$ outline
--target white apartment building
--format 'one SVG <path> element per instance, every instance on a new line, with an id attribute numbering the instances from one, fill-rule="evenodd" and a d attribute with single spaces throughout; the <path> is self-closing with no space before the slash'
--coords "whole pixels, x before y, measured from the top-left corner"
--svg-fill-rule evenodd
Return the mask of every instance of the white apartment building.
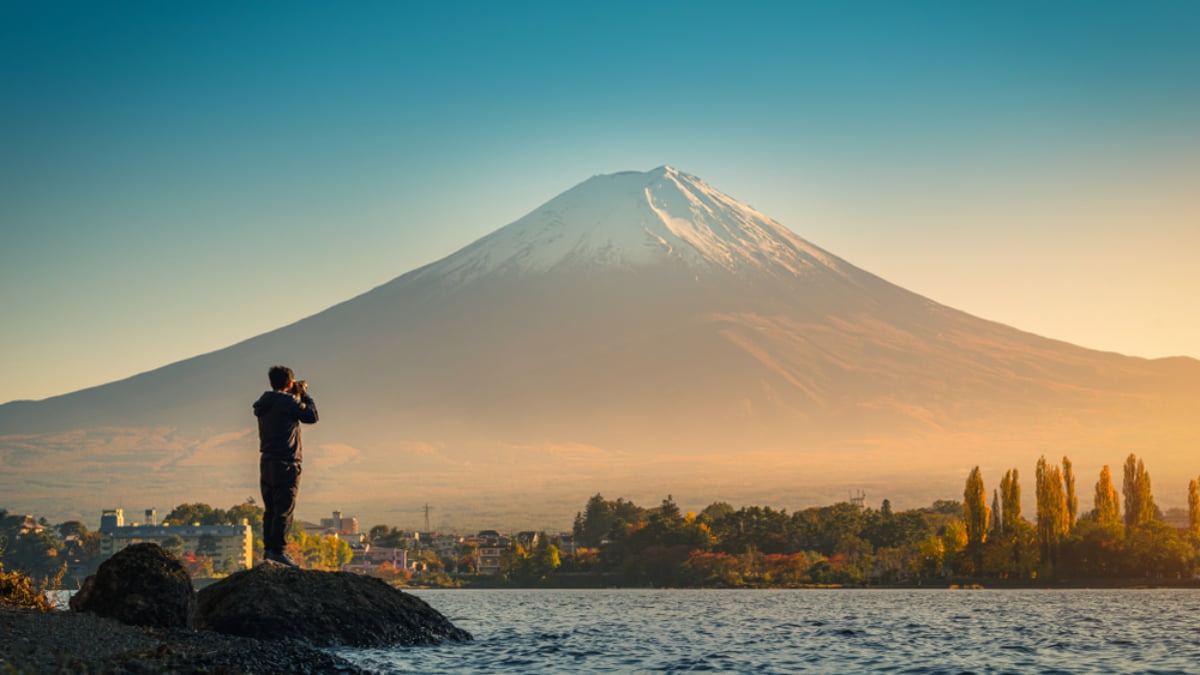
<path id="1" fill-rule="evenodd" d="M 103 558 L 109 557 L 118 551 L 134 543 L 151 542 L 160 544 L 174 536 L 182 540 L 184 553 L 193 553 L 211 557 L 217 567 L 231 558 L 238 569 L 249 569 L 253 563 L 253 542 L 251 526 L 244 518 L 241 525 L 157 525 L 155 509 L 146 510 L 146 523 L 124 524 L 124 514 L 122 509 L 110 509 L 102 512 L 100 532 L 100 551 Z"/>

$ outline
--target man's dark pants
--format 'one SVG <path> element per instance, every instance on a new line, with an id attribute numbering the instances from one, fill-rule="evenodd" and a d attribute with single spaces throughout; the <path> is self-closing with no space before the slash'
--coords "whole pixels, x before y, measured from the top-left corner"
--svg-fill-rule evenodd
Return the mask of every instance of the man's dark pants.
<path id="1" fill-rule="evenodd" d="M 291 529 L 294 510 L 300 482 L 301 468 L 300 463 L 287 460 L 263 458 L 260 463 L 260 485 L 264 502 L 263 533 L 265 551 L 279 553 L 284 551 L 287 536 Z"/>

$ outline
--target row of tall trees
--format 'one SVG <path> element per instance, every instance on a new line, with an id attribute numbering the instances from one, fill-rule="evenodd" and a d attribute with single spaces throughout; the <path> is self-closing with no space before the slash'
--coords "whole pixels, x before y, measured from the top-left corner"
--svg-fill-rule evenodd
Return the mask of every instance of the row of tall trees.
<path id="1" fill-rule="evenodd" d="M 574 532 L 579 551 L 562 554 L 561 572 L 604 574 L 613 583 L 636 585 L 775 585 L 891 583 L 950 576 L 1021 580 L 1058 580 L 1086 578 L 1184 579 L 1193 577 L 1200 562 L 1200 477 L 1189 484 L 1189 529 L 1181 531 L 1167 524 L 1154 502 L 1149 474 L 1142 460 L 1131 454 L 1125 463 L 1121 493 L 1114 488 L 1111 468 L 1104 466 L 1095 485 L 1091 511 L 1081 511 L 1074 468 L 1068 457 L 1054 464 L 1041 457 L 1034 468 L 1034 512 L 1028 520 L 1023 513 L 1021 476 L 1016 467 L 1005 472 L 990 496 L 978 466 L 967 477 L 962 501 L 939 501 L 928 507 L 894 513 L 886 499 L 878 511 L 848 502 L 794 512 L 756 506 L 737 509 L 719 501 L 696 513 L 682 513 L 670 496 L 655 508 L 644 508 L 623 499 L 607 500 L 597 493 L 575 517 Z"/>
<path id="2" fill-rule="evenodd" d="M 1132 454 L 1124 462 L 1121 498 L 1113 485 L 1111 468 L 1105 464 L 1094 487 L 1092 511 L 1080 514 L 1072 462 L 1064 456 L 1061 465 L 1048 463 L 1045 457 L 1040 458 L 1035 469 L 1036 515 L 1032 525 L 1022 518 L 1019 477 L 1017 469 L 1008 470 L 993 493 L 992 508 L 986 508 L 983 480 L 978 466 L 969 474 L 964 489 L 964 514 L 967 532 L 967 555 L 954 566 L 957 573 L 1004 578 L 1055 577 L 1134 577 L 1181 578 L 1193 576 L 1200 561 L 1200 481 L 1189 484 L 1189 528 L 1183 534 L 1165 523 L 1153 499 L 1150 475 L 1141 459 Z"/>

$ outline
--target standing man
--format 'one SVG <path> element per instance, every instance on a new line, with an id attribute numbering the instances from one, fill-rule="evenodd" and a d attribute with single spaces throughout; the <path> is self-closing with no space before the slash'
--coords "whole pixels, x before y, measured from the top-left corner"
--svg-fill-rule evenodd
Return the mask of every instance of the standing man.
<path id="1" fill-rule="evenodd" d="M 300 482 L 302 454 L 301 423 L 317 423 L 318 415 L 314 401 L 307 393 L 305 381 L 296 381 L 290 368 L 277 365 L 270 368 L 268 374 L 272 390 L 265 392 L 252 406 L 258 421 L 260 441 L 260 483 L 264 505 L 263 528 L 265 560 L 293 567 L 299 567 L 283 550 L 292 525 L 294 510 Z"/>

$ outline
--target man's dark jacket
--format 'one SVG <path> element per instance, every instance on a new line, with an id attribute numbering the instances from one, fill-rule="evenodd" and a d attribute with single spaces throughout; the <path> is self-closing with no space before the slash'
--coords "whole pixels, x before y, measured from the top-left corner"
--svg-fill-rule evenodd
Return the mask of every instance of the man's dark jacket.
<path id="1" fill-rule="evenodd" d="M 293 395 L 276 391 L 266 391 L 253 405 L 254 413 L 258 419 L 260 443 L 260 451 L 264 459 L 277 459 L 296 462 L 302 462 L 302 448 L 300 423 L 317 423 L 318 415 L 313 399 L 305 393 L 299 402 Z"/>

